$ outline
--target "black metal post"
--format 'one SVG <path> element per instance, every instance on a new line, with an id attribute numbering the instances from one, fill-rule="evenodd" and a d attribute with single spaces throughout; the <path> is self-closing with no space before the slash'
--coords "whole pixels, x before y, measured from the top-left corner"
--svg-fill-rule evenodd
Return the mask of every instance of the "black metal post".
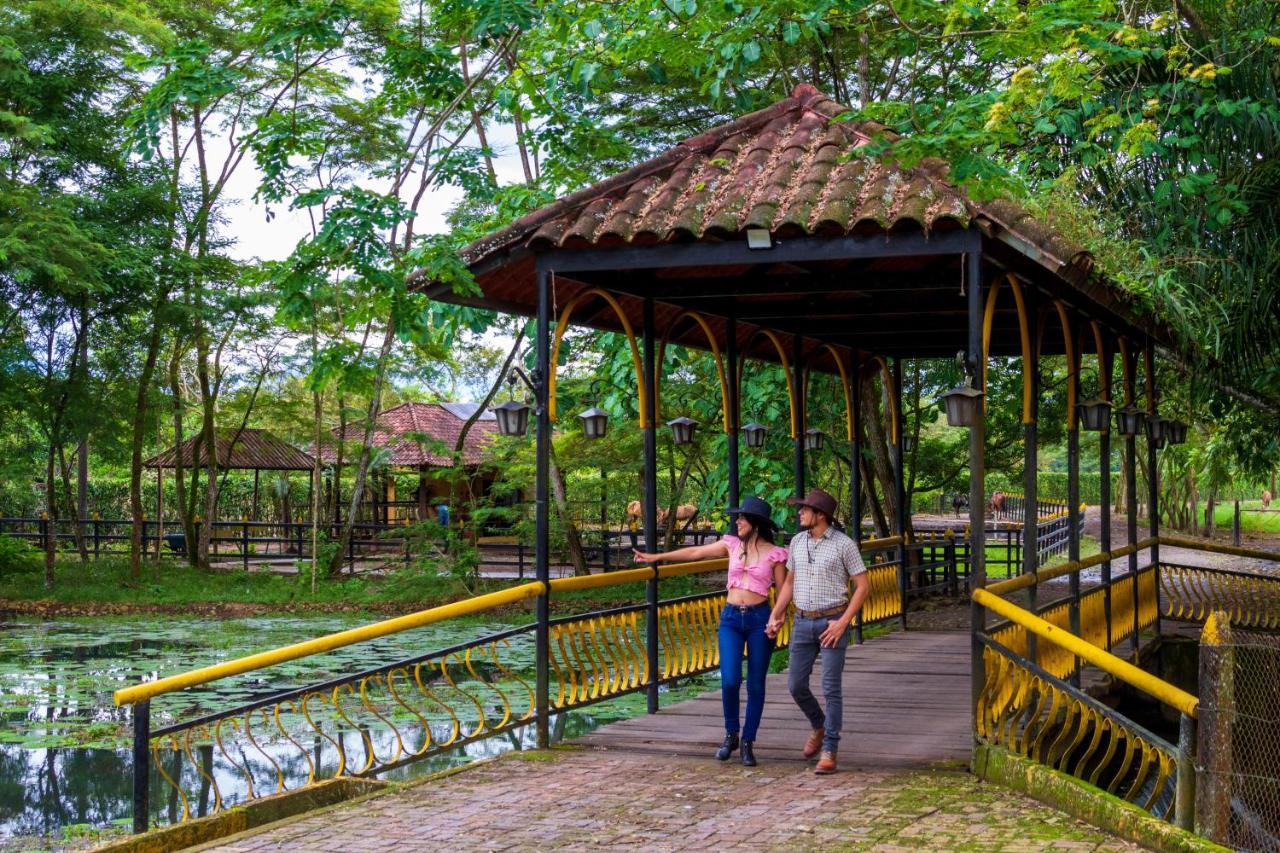
<path id="1" fill-rule="evenodd" d="M 144 700 L 133 705 L 133 774 L 133 833 L 145 833 L 148 829 L 149 821 L 150 733 L 149 700 Z"/>
<path id="2" fill-rule="evenodd" d="M 900 357 L 895 357 L 893 366 L 894 422 L 892 426 L 894 441 L 894 482 L 896 511 L 895 520 L 896 534 L 900 540 L 896 548 L 898 563 L 898 579 L 901 611 L 899 620 L 901 629 L 906 630 L 907 590 L 908 585 L 906 540 L 908 512 L 905 501 L 902 403 L 902 365 Z"/>
<path id="3" fill-rule="evenodd" d="M 793 373 L 794 395 L 792 400 L 795 430 L 794 451 L 794 472 L 796 495 L 803 496 L 806 492 L 804 434 L 807 429 L 805 379 L 801 336 L 797 333 L 793 337 Z"/>
<path id="4" fill-rule="evenodd" d="M 861 366 L 855 353 L 851 376 L 852 436 L 850 443 L 850 461 L 851 465 L 850 480 L 851 503 L 850 522 L 851 529 L 850 534 L 859 544 L 862 537 L 861 520 L 862 516 L 861 495 L 860 444 L 861 422 Z M 861 609 L 856 622 L 857 635 L 860 641 Z"/>
<path id="5" fill-rule="evenodd" d="M 728 411 L 728 432 L 727 436 L 728 464 L 728 506 L 733 507 L 739 506 L 740 500 L 739 438 L 740 434 L 740 402 L 738 398 L 738 363 L 736 319 L 731 314 L 726 320 L 726 332 L 725 365 L 728 395 L 724 403 Z"/>
<path id="6" fill-rule="evenodd" d="M 535 478 L 535 578 L 542 586 L 536 604 L 537 625 L 535 631 L 536 661 L 536 745 L 543 750 L 550 746 L 549 653 L 549 591 L 549 513 L 551 425 L 547 384 L 550 366 L 550 323 L 551 299 L 549 270 L 539 268 L 537 272 L 537 314 L 535 348 L 536 373 L 534 377 L 536 417 Z"/>
<path id="7" fill-rule="evenodd" d="M 1126 478 L 1127 544 L 1133 546 L 1137 541 L 1136 451 L 1136 436 L 1125 436 L 1125 449 L 1127 465 Z M 1135 549 L 1128 557 L 1129 580 L 1132 585 L 1132 615 L 1133 637 L 1132 645 L 1134 663 L 1138 664 L 1139 644 L 1138 585 L 1137 579 L 1138 569 L 1138 557 Z M 1133 365 L 1132 353 L 1127 360 L 1128 380 L 1126 390 L 1127 402 L 1132 405 L 1133 401 L 1132 373 Z"/>
<path id="8" fill-rule="evenodd" d="M 1024 423 L 1023 545 L 1022 571 L 1035 578 L 1039 563 L 1038 436 L 1038 415 L 1040 392 L 1038 333 L 1035 323 L 1029 322 L 1030 350 L 1032 354 L 1032 364 L 1023 366 L 1030 371 L 1030 386 L 1024 385 L 1024 394 L 1029 394 L 1029 422 Z M 1036 582 L 1027 587 L 1027 609 L 1033 613 L 1037 612 L 1038 591 Z M 1026 309 L 1030 318 L 1036 317 L 1038 304 L 1035 291 L 1029 288 L 1026 293 Z M 1027 658 L 1038 663 L 1036 636 L 1027 631 Z"/>
<path id="9" fill-rule="evenodd" d="M 1069 526 L 1068 537 L 1068 560 L 1074 563 L 1080 559 L 1079 505 L 1080 501 L 1079 478 L 1079 438 L 1078 419 L 1075 412 L 1071 410 L 1068 414 L 1067 452 L 1068 492 L 1067 521 Z M 1081 631 L 1080 610 L 1080 577 L 1078 569 L 1069 575 L 1069 592 L 1071 600 L 1069 615 L 1071 633 L 1079 636 Z M 1070 395 L 1078 399 L 1080 361 L 1077 353 L 1070 361 L 1067 380 L 1071 387 Z M 1070 680 L 1074 686 L 1080 686 L 1081 661 L 1076 658 Z"/>
<path id="10" fill-rule="evenodd" d="M 644 431 L 644 460 L 645 478 L 644 517 L 646 549 L 651 552 L 658 550 L 657 522 L 656 425 L 655 401 L 656 375 L 656 347 L 654 339 L 654 305 L 652 297 L 645 296 L 643 304 L 643 364 L 645 389 L 646 427 Z M 655 566 L 655 577 L 646 582 L 646 647 L 648 676 L 647 689 L 647 710 L 651 715 L 659 710 L 658 584 Z"/>
<path id="11" fill-rule="evenodd" d="M 242 565 L 243 569 L 247 574 L 249 563 L 249 525 L 247 520 L 242 519 L 241 543 L 242 549 Z"/>
<path id="12" fill-rule="evenodd" d="M 971 590 L 986 587 L 985 549 L 985 406 L 980 402 L 978 412 L 969 431 L 969 465 L 970 469 L 969 508 L 969 586 Z M 974 228 L 970 228 L 970 249 L 963 258 L 963 280 L 967 288 L 967 313 L 968 327 L 966 365 L 975 388 L 985 392 L 982 367 L 983 353 L 982 330 L 983 312 L 981 246 L 981 234 Z M 986 679 L 980 635 L 985 632 L 985 610 L 976 602 L 971 605 L 971 707 L 976 725 L 978 701 Z"/>
<path id="13" fill-rule="evenodd" d="M 1148 486 L 1149 536 L 1155 539 L 1159 534 L 1159 480 L 1157 448 L 1149 438 L 1147 442 L 1148 458 Z M 1160 582 L 1159 549 L 1158 544 L 1153 544 L 1150 549 L 1151 570 L 1153 574 L 1153 593 L 1155 601 L 1155 620 L 1153 624 L 1155 635 L 1159 636 L 1161 631 L 1159 598 L 1160 590 Z M 1148 381 L 1147 396 L 1149 417 L 1155 417 L 1158 413 L 1157 405 L 1158 399 L 1153 360 L 1153 350 L 1149 345 L 1144 354 Z M 1135 612 L 1138 604 L 1137 589 L 1135 585 Z"/>
<path id="14" fill-rule="evenodd" d="M 1109 554 L 1112 548 L 1111 537 L 1111 468 L 1110 417 L 1099 434 L 1100 508 L 1100 549 L 1105 554 Z M 1104 617 L 1106 626 L 1105 649 L 1111 651 L 1112 621 L 1112 561 L 1108 558 L 1101 564 L 1101 581 L 1104 588 Z M 1103 351 L 1099 353 L 1100 384 L 1103 398 L 1109 401 L 1114 397 L 1111 387 L 1113 356 L 1108 342 L 1103 341 Z"/>

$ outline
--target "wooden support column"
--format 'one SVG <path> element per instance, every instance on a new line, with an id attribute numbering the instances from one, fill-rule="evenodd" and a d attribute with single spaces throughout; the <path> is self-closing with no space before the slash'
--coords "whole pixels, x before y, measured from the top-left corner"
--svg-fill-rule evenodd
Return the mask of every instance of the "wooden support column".
<path id="1" fill-rule="evenodd" d="M 537 314 L 535 340 L 535 375 L 533 379 L 536 395 L 535 510 L 535 576 L 543 589 L 536 602 L 536 688 L 535 701 L 537 746 L 544 749 L 550 746 L 549 657 L 550 653 L 549 630 L 549 518 L 551 425 L 549 408 L 548 383 L 550 360 L 550 322 L 551 300 L 550 272 L 539 265 L 537 272 Z"/>
<path id="2" fill-rule="evenodd" d="M 657 494 L 655 408 L 657 366 L 654 333 L 655 316 L 653 298 L 646 296 L 643 303 L 643 380 L 646 386 L 644 397 L 647 411 L 645 419 L 647 426 L 644 430 L 644 462 L 645 476 L 644 519 L 646 550 L 653 553 L 659 550 L 657 527 Z M 648 675 L 647 686 L 647 710 L 651 715 L 659 710 L 658 582 L 654 563 L 655 577 L 646 582 L 646 654 Z"/>
<path id="3" fill-rule="evenodd" d="M 1099 434 L 1100 508 L 1100 548 L 1103 553 L 1108 553 L 1112 550 L 1111 535 L 1112 508 L 1111 503 L 1111 464 L 1110 425 L 1112 421 L 1110 417 Z M 1104 588 L 1104 615 L 1106 626 L 1105 648 L 1110 652 L 1112 627 L 1112 564 L 1109 558 L 1101 564 L 1101 582 Z M 1099 352 L 1099 364 L 1102 398 L 1111 401 L 1115 395 L 1111 392 L 1111 380 L 1113 365 L 1113 356 L 1109 341 L 1103 339 L 1103 352 Z"/>
<path id="4" fill-rule="evenodd" d="M 729 413 L 729 419 L 727 440 L 728 462 L 728 506 L 735 507 L 740 506 L 740 403 L 738 390 L 737 337 L 736 320 L 731 313 L 726 320 L 726 331 L 725 366 L 728 391 L 728 398 L 724 402 Z M 729 532 L 734 531 L 731 525 Z"/>
<path id="5" fill-rule="evenodd" d="M 986 587 L 985 556 L 985 408 L 979 403 L 973 425 L 969 429 L 969 582 L 971 590 Z M 983 311 L 981 248 L 981 234 L 971 227 L 969 248 L 963 259 L 964 273 L 963 280 L 967 290 L 968 337 L 967 342 L 966 367 L 976 389 L 985 392 L 982 331 Z M 971 707 L 976 731 L 977 702 L 985 682 L 984 647 L 979 638 L 985 631 L 985 612 L 981 604 L 971 603 Z"/>
<path id="6" fill-rule="evenodd" d="M 1159 534 L 1159 479 L 1157 449 L 1154 443 L 1148 438 L 1147 444 L 1148 454 L 1148 488 L 1149 536 L 1155 540 Z M 1155 418 L 1158 414 L 1158 390 L 1156 384 L 1153 347 L 1149 343 L 1144 352 L 1144 357 L 1147 379 L 1147 400 L 1148 418 Z M 1153 544 L 1150 549 L 1150 558 L 1154 577 L 1155 613 L 1154 631 L 1157 637 L 1161 634 L 1160 615 L 1160 583 L 1159 544 Z M 1135 608 L 1137 602 L 1135 589 Z"/>
<path id="7" fill-rule="evenodd" d="M 862 538 L 861 523 L 862 513 L 861 492 L 862 488 L 860 462 L 860 440 L 862 424 L 861 413 L 861 367 L 859 355 L 855 352 L 851 380 L 851 398 L 853 431 L 850 443 L 850 482 L 851 502 L 850 517 L 851 535 L 859 544 Z M 861 610 L 858 617 L 857 635 L 860 641 Z"/>
<path id="8" fill-rule="evenodd" d="M 907 630 L 906 616 L 908 577 L 906 540 L 908 511 L 905 502 L 902 404 L 902 359 L 895 356 L 893 365 L 894 407 L 892 428 L 894 441 L 894 483 L 896 509 L 894 523 L 896 528 L 895 533 L 901 540 L 896 549 L 899 568 L 898 574 L 901 609 L 899 621 L 902 629 Z"/>
<path id="9" fill-rule="evenodd" d="M 1068 558 L 1072 563 L 1080 560 L 1080 538 L 1079 439 L 1078 418 L 1075 411 L 1071 409 L 1068 413 L 1067 436 L 1068 498 L 1067 518 L 1069 527 L 1068 536 Z M 1080 602 L 1080 572 L 1076 571 L 1069 574 L 1069 621 L 1071 633 L 1081 636 Z M 1079 373 L 1080 363 L 1078 347 L 1070 347 L 1072 353 L 1069 357 L 1067 381 L 1070 385 L 1069 398 L 1079 400 Z M 1080 686 L 1081 660 L 1076 658 L 1069 681 L 1076 687 Z M 1071 334 L 1070 330 L 1064 329 L 1064 334 Z"/>
<path id="10" fill-rule="evenodd" d="M 1039 299 L 1037 291 L 1030 287 L 1025 291 L 1031 356 L 1029 388 L 1024 385 L 1024 392 L 1029 394 L 1029 413 L 1024 418 L 1023 553 L 1022 565 L 1023 573 L 1035 577 L 1038 567 L 1038 480 L 1037 476 L 1038 456 L 1038 415 L 1040 394 L 1039 345 L 1039 333 L 1034 319 L 1038 316 Z M 1037 612 L 1038 586 L 1034 583 L 1027 588 L 1027 609 L 1033 613 Z M 1028 632 L 1028 659 L 1039 664 L 1036 637 Z"/>
<path id="11" fill-rule="evenodd" d="M 1127 467 L 1126 478 L 1127 545 L 1136 545 L 1137 539 L 1136 453 L 1136 436 L 1125 436 L 1125 451 Z M 1138 570 L 1138 557 L 1136 550 L 1128 555 L 1129 582 L 1132 586 L 1132 626 L 1133 632 L 1132 647 L 1133 661 L 1136 666 L 1139 662 L 1139 634 L 1137 574 Z M 1127 405 L 1133 405 L 1135 391 L 1133 374 L 1134 364 L 1133 354 L 1129 353 L 1125 358 L 1125 392 Z"/>
<path id="12" fill-rule="evenodd" d="M 1197 765 L 1201 771 L 1195 787 L 1195 829 L 1197 833 L 1222 845 L 1230 846 L 1229 829 L 1231 814 L 1233 755 L 1232 729 L 1235 689 L 1234 685 L 1235 655 L 1229 618 L 1225 612 L 1215 610 L 1207 619 L 1201 636 L 1198 681 L 1199 689 Z"/>
<path id="13" fill-rule="evenodd" d="M 806 482 L 804 436 L 807 424 L 805 377 L 801 336 L 797 333 L 793 337 L 793 377 L 795 398 L 793 402 L 796 433 L 794 443 L 794 474 L 796 494 L 800 496 L 806 495 Z"/>

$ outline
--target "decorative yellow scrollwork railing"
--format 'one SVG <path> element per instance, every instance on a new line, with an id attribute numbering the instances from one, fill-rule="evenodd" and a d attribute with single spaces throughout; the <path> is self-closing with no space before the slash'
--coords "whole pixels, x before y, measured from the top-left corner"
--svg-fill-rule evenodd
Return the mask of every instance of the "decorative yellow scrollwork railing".
<path id="1" fill-rule="evenodd" d="M 1147 731 L 1029 661 L 983 638 L 988 643 L 983 649 L 985 681 L 977 703 L 975 718 L 976 734 L 986 742 L 1094 784 L 1167 820 L 1174 816 L 1177 767 L 1182 756 L 1179 749 Z"/>
<path id="2" fill-rule="evenodd" d="M 1280 628 L 1280 578 L 1248 574 L 1217 569 L 1163 563 L 1160 568 L 1161 605 L 1164 616 L 1185 621 L 1204 621 L 1212 611 L 1225 611 L 1234 626 L 1272 629 Z"/>

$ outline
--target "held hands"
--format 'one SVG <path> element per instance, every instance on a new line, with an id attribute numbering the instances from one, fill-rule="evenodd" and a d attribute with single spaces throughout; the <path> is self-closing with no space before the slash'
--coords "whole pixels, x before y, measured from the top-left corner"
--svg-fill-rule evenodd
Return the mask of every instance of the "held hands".
<path id="1" fill-rule="evenodd" d="M 848 630 L 849 624 L 849 619 L 842 615 L 840 618 L 830 621 L 827 627 L 820 636 L 819 641 L 821 647 L 828 648 L 833 648 L 837 646 L 840 640 Z"/>
<path id="2" fill-rule="evenodd" d="M 768 637 L 772 638 L 776 637 L 784 622 L 784 618 L 771 614 L 769 619 L 766 624 L 765 628 L 765 632 Z"/>

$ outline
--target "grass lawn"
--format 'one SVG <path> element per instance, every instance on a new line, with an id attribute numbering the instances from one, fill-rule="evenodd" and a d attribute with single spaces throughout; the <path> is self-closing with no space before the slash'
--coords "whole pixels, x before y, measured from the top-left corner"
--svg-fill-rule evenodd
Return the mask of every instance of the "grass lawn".
<path id="1" fill-rule="evenodd" d="M 1280 501 L 1273 501 L 1270 509 L 1263 512 L 1260 500 L 1241 501 L 1241 529 L 1243 533 L 1264 534 L 1280 534 Z M 1229 502 L 1216 504 L 1214 514 L 1215 526 L 1220 531 L 1230 532 L 1233 523 L 1234 505 Z"/>

